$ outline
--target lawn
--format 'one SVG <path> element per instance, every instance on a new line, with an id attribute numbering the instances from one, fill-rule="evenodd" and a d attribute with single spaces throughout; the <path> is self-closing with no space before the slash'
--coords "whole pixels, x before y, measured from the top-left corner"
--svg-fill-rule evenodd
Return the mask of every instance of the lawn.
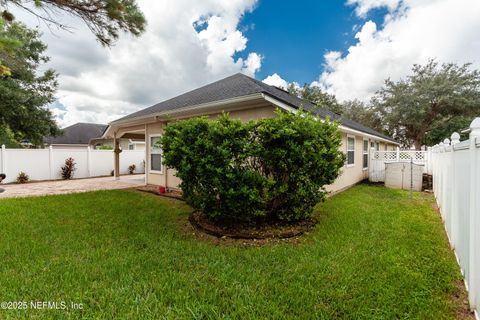
<path id="1" fill-rule="evenodd" d="M 447 241 L 439 215 L 433 208 L 433 197 L 417 192 L 411 200 L 408 193 L 376 186 L 360 185 L 333 197 L 314 211 L 320 221 L 315 230 L 298 240 L 257 246 L 200 240 L 187 230 L 186 222 L 191 209 L 180 201 L 128 190 L 104 191 L 80 194 L 19 199 L 0 200 L 0 301 L 28 302 L 28 310 L 0 310 L 0 319 L 26 317 L 49 318 L 186 319 L 194 318 L 215 319 L 306 318 L 385 319 L 401 318 L 418 319 L 450 319 L 462 315 L 464 294 L 461 275 Z M 66 302 L 67 309 L 31 309 L 30 301 Z M 71 302 L 83 305 L 81 310 L 71 308 Z"/>

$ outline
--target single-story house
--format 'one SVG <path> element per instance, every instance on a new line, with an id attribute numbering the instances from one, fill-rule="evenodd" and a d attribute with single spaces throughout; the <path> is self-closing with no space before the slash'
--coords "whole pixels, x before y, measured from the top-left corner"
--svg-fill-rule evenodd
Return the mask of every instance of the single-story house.
<path id="1" fill-rule="evenodd" d="M 44 143 L 47 147 L 51 146 L 57 149 L 86 148 L 89 146 L 92 148 L 96 148 L 100 146 L 110 146 L 113 150 L 113 139 L 105 139 L 101 138 L 108 126 L 104 124 L 86 123 L 77 123 L 62 129 L 62 135 L 54 137 L 47 137 L 44 139 Z M 120 139 L 119 141 L 121 150 L 145 150 L 145 146 L 144 135 L 135 137 L 135 139 Z"/>
<path id="2" fill-rule="evenodd" d="M 177 188 L 181 180 L 175 176 L 175 171 L 164 167 L 162 163 L 162 151 L 158 143 L 163 131 L 170 121 L 199 116 L 206 116 L 215 117 L 224 112 L 228 112 L 232 118 L 237 118 L 245 121 L 275 116 L 274 111 L 278 108 L 287 112 L 294 112 L 300 108 L 307 110 L 314 108 L 312 104 L 293 95 L 284 90 L 264 83 L 239 73 L 199 88 L 126 116 L 111 123 L 101 138 L 114 139 L 116 147 L 119 150 L 119 139 L 126 138 L 135 135 L 144 134 L 146 138 L 146 183 L 171 188 Z M 313 111 L 322 118 L 329 117 L 340 122 L 339 128 L 342 134 L 343 143 L 342 148 L 347 156 L 347 160 L 342 173 L 333 184 L 327 188 L 331 191 L 338 191 L 355 184 L 368 177 L 368 169 L 369 161 L 368 154 L 371 147 L 381 150 L 395 150 L 399 144 L 394 140 L 372 129 L 350 120 L 342 118 L 338 115 L 325 109 L 318 108 Z M 119 154 L 115 151 L 115 174 L 118 179 Z"/>

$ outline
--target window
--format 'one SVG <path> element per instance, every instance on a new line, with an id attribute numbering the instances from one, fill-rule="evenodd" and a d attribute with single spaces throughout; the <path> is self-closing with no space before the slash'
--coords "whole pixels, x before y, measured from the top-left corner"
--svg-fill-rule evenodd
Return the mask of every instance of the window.
<path id="1" fill-rule="evenodd" d="M 388 146 L 386 142 L 384 145 L 384 151 L 387 151 L 388 150 Z"/>
<path id="2" fill-rule="evenodd" d="M 368 158 L 369 150 L 368 152 L 369 144 L 369 143 L 367 139 L 364 139 L 363 142 L 363 169 L 367 169 L 368 167 Z"/>
<path id="3" fill-rule="evenodd" d="M 160 140 L 160 136 L 158 135 L 154 135 L 156 136 L 150 136 L 150 171 L 162 173 L 162 158 Z"/>
<path id="4" fill-rule="evenodd" d="M 352 166 L 354 165 L 355 151 L 355 137 L 353 136 L 347 136 L 347 166 Z"/>
<path id="5" fill-rule="evenodd" d="M 379 151 L 379 144 L 380 146 L 379 142 L 376 142 L 375 145 L 375 150 L 378 151 Z"/>
<path id="6" fill-rule="evenodd" d="M 131 143 L 129 144 L 128 145 L 128 150 L 135 150 L 135 145 Z"/>

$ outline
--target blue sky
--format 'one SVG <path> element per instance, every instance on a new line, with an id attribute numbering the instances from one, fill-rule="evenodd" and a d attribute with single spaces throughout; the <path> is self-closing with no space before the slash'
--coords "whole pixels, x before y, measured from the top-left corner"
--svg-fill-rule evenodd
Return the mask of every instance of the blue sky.
<path id="1" fill-rule="evenodd" d="M 357 99 L 367 102 L 383 84 L 386 78 L 396 80 L 409 74 L 413 63 L 422 64 L 434 57 L 440 62 L 473 63 L 473 68 L 480 69 L 480 0 L 299 0 L 292 2 L 268 0 L 137 0 L 148 22 L 145 32 L 138 39 L 123 34 L 113 48 L 103 48 L 81 20 L 67 15 L 59 17 L 63 24 L 72 27 L 73 33 L 57 30 L 53 33 L 33 16 L 24 11 L 15 15 L 31 26 L 37 26 L 44 32 L 42 39 L 48 46 L 47 55 L 51 57 L 48 67 L 55 69 L 59 75 L 58 101 L 50 107 L 62 127 L 78 122 L 107 123 L 128 114 L 233 74 L 241 72 L 272 85 L 285 86 L 293 82 L 317 85 L 342 101 Z"/>
<path id="2" fill-rule="evenodd" d="M 370 11 L 364 19 L 358 17 L 354 12 L 355 6 L 347 5 L 344 1 L 334 0 L 315 1 L 309 0 L 298 0 L 293 2 L 266 0 L 260 0 L 253 11 L 246 14 L 240 23 L 240 30 L 243 30 L 247 38 L 249 51 L 259 52 L 263 57 L 262 66 L 255 76 L 259 79 L 263 79 L 274 73 L 278 73 L 286 80 L 290 82 L 296 81 L 301 84 L 313 82 L 323 70 L 324 54 L 332 50 L 346 52 L 349 46 L 356 42 L 354 36 L 363 23 L 367 20 L 371 20 L 381 25 L 387 9 L 381 8 Z"/>

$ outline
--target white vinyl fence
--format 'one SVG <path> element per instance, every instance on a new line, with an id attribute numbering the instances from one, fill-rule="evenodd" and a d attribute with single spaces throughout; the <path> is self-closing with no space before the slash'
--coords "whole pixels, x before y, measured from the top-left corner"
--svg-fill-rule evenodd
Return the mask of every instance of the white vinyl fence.
<path id="1" fill-rule="evenodd" d="M 414 164 L 424 165 L 424 172 L 427 172 L 429 169 L 429 152 L 424 151 L 408 150 L 402 150 L 398 149 L 394 151 L 376 151 L 373 147 L 370 152 L 369 175 L 369 181 L 374 182 L 385 182 L 385 163 L 404 162 L 410 163 L 413 159 Z"/>
<path id="2" fill-rule="evenodd" d="M 434 194 L 443 219 L 450 243 L 455 252 L 464 277 L 469 296 L 470 305 L 476 312 L 480 311 L 480 118 L 476 118 L 470 125 L 470 135 L 469 140 L 460 142 L 458 132 L 451 135 L 451 143 L 449 139 L 431 148 L 433 183 Z"/>
<path id="3" fill-rule="evenodd" d="M 61 179 L 61 168 L 64 164 L 66 159 L 71 157 L 75 160 L 77 169 L 74 173 L 74 178 L 81 178 L 110 175 L 114 167 L 114 159 L 113 150 L 95 150 L 88 148 L 54 149 L 53 148 L 43 149 L 7 149 L 3 145 L 0 154 L 0 172 L 6 174 L 7 178 L 4 182 L 14 182 L 20 172 L 24 172 L 29 176 L 30 180 L 48 180 Z M 136 168 L 135 173 L 143 173 L 144 169 L 145 151 L 123 150 L 120 154 L 120 174 L 127 174 L 129 165 L 135 164 Z"/>

